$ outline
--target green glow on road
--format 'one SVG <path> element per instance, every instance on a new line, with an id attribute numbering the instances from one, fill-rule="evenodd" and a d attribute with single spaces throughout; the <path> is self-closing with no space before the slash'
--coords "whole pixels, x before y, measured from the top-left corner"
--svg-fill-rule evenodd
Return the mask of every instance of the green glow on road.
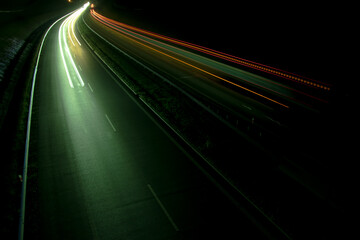
<path id="1" fill-rule="evenodd" d="M 61 32 L 64 24 L 66 20 L 61 24 L 61 25 L 59 29 L 59 43 L 60 51 L 62 58 L 64 66 L 67 76 L 69 83 L 71 88 L 74 88 L 69 72 L 67 67 L 65 57 L 63 51 L 61 35 Z"/>
<path id="2" fill-rule="evenodd" d="M 75 47 L 76 47 L 74 42 L 72 39 L 71 34 L 71 32 L 74 36 L 80 47 L 81 45 L 75 34 L 74 29 L 74 27 L 75 23 L 80 15 L 86 10 L 89 5 L 89 2 L 65 19 L 61 25 L 59 29 L 59 42 L 60 52 L 70 87 L 74 88 L 73 80 L 70 71 L 75 72 L 76 77 L 82 87 L 86 86 L 80 74 L 72 57 L 68 43 L 66 33 L 67 31 L 69 38 L 74 46 Z M 71 68 L 69 70 L 68 62 L 72 63 L 70 64 L 69 64 Z"/>

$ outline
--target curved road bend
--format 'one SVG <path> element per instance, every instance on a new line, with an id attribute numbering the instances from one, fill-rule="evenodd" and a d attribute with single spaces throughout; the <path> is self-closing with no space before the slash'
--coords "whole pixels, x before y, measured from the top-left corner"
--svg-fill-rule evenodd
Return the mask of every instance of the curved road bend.
<path id="1" fill-rule="evenodd" d="M 235 239 L 239 237 L 249 236 L 253 239 L 264 238 L 257 229 L 251 225 L 190 160 L 188 156 L 173 142 L 144 110 L 119 85 L 114 77 L 103 67 L 78 35 L 81 46 L 75 42 L 75 49 L 71 47 L 74 60 L 85 86 L 77 78 L 73 79 L 73 89 L 69 84 L 59 49 L 59 30 L 62 20 L 50 31 L 45 43 L 39 66 L 35 92 L 31 132 L 30 154 L 29 163 L 36 160 L 38 163 L 40 227 L 41 239 L 206 239 L 210 237 L 218 239 Z M 25 238 L 32 238 L 27 234 L 25 221 Z M 75 74 L 69 70 L 71 76 Z"/>

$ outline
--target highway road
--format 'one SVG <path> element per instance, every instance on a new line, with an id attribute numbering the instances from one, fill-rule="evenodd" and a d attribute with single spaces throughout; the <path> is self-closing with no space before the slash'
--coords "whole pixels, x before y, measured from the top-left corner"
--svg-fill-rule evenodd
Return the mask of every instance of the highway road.
<path id="1" fill-rule="evenodd" d="M 45 41 L 38 68 L 34 97 L 31 127 L 29 162 L 38 162 L 39 231 L 41 239 L 206 239 L 210 238 L 223 239 L 232 239 L 247 236 L 253 239 L 265 238 L 215 185 L 193 162 L 193 157 L 185 152 L 166 132 L 144 105 L 127 92 L 117 78 L 104 66 L 87 46 L 75 28 L 76 16 L 59 21 L 50 31 Z M 27 230 L 25 221 L 25 238 L 32 239 L 31 232 Z"/>
<path id="2" fill-rule="evenodd" d="M 38 67 L 34 96 L 31 127 L 29 163 L 36 163 L 38 190 L 35 195 L 39 205 L 38 231 L 31 231 L 25 222 L 25 237 L 47 239 L 194 239 L 214 237 L 224 239 L 245 236 L 252 239 L 262 239 L 265 235 L 244 216 L 244 210 L 271 232 L 286 238 L 303 238 L 311 234 L 316 238 L 325 234 L 329 236 L 343 232 L 334 219 L 342 219 L 342 205 L 331 192 L 335 168 L 323 169 L 324 152 L 329 155 L 328 125 L 320 117 L 322 109 L 328 108 L 334 86 L 204 47 L 137 28 L 107 18 L 88 8 L 82 8 L 56 23 L 50 31 L 44 44 Z M 206 147 L 210 161 L 197 160 L 199 156 L 159 119 L 159 115 L 150 110 L 145 98 L 166 91 L 175 94 L 174 86 L 195 103 L 203 102 L 202 108 L 212 108 L 214 112 L 200 113 L 193 117 L 214 119 L 213 128 L 208 128 L 209 139 L 216 137 L 216 147 Z M 134 94 L 123 80 L 122 74 L 131 82 L 144 86 Z M 226 114 L 237 117 L 236 127 L 229 128 Z M 120 75 L 108 67 L 115 63 Z"/>
<path id="3" fill-rule="evenodd" d="M 247 60 L 198 45 L 169 37 L 121 23 L 97 13 L 95 10 L 91 10 L 91 14 L 92 18 L 87 18 L 87 23 L 101 35 L 106 37 L 108 41 L 122 49 L 125 49 L 144 61 L 151 64 L 159 71 L 163 71 L 171 75 L 180 82 L 188 86 L 194 85 L 193 89 L 200 89 L 207 92 L 209 98 L 211 94 L 210 85 L 215 85 L 219 95 L 219 82 L 227 86 L 233 87 L 242 94 L 228 91 L 222 99 L 229 98 L 225 104 L 230 105 L 234 108 L 239 105 L 239 99 L 243 95 L 247 93 L 251 98 L 255 98 L 265 105 L 271 103 L 270 107 L 289 108 L 298 105 L 309 107 L 317 107 L 318 102 L 327 103 L 326 92 L 331 91 L 331 85 L 288 72 L 269 66 Z M 237 65 L 273 76 L 276 80 L 252 73 L 230 65 L 222 63 L 225 61 L 233 65 Z M 221 99 L 211 95 L 212 100 L 221 101 Z M 172 68 L 177 68 L 178 72 L 171 71 Z M 167 59 L 166 64 L 164 64 L 164 59 Z M 181 74 L 178 73 L 181 67 Z M 204 85 L 206 79 L 208 83 Z M 202 77 L 199 79 L 200 73 Z"/>
<path id="4" fill-rule="evenodd" d="M 276 143 L 269 147 L 269 151 L 275 152 L 282 157 L 284 153 L 283 147 L 292 142 L 290 148 L 296 145 L 296 150 L 290 150 L 300 152 L 309 147 L 304 140 L 311 134 L 316 138 L 322 138 L 322 133 L 316 136 L 317 132 L 326 131 L 324 125 L 315 123 L 319 112 L 329 106 L 332 90 L 332 85 L 314 80 L 291 73 L 214 50 L 135 27 L 116 21 L 91 10 L 89 14 L 84 14 L 83 21 L 94 33 L 90 31 L 93 36 L 99 35 L 106 40 L 107 44 L 111 44 L 119 55 L 127 55 L 146 66 L 151 71 L 161 75 L 177 86 L 199 99 L 205 99 L 215 105 L 215 109 L 220 108 L 236 118 L 242 120 L 244 124 L 239 124 L 241 131 L 247 131 L 247 126 L 255 126 L 262 136 L 266 135 L 273 139 L 260 144 L 267 145 L 271 142 Z M 318 145 L 319 141 L 315 141 L 312 145 Z M 264 137 L 256 141 L 264 141 Z M 121 54 L 115 49 L 121 49 Z M 127 74 L 133 74 L 129 70 Z M 226 118 L 226 114 L 220 117 Z M 136 74 L 133 78 L 137 78 Z"/>

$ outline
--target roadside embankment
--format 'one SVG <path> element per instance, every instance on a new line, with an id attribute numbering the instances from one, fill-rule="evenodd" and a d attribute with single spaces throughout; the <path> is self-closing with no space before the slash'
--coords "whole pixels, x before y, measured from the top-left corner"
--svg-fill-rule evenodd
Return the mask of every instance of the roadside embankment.
<path id="1" fill-rule="evenodd" d="M 29 6 L 21 11 L 0 13 L 1 30 L 0 45 L 1 54 L 0 105 L 0 143 L 1 153 L 0 188 L 2 192 L 1 218 L 0 221 L 2 237 L 6 239 L 16 239 L 18 234 L 19 214 L 25 142 L 28 111 L 33 72 L 39 47 L 44 33 L 49 26 L 59 17 L 75 6 L 63 6 L 55 10 L 58 5 L 47 8 L 48 12 L 45 5 L 42 9 L 35 10 Z M 36 191 L 36 185 L 28 187 L 29 191 Z M 29 178 L 33 177 L 33 172 L 29 171 Z M 36 1 L 35 6 L 41 3 L 41 1 Z"/>

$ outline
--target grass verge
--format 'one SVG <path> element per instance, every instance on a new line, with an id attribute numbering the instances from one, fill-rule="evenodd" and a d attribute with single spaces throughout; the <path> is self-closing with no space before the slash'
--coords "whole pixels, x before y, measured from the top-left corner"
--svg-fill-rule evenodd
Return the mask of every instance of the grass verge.
<path id="1" fill-rule="evenodd" d="M 27 120 L 28 114 L 30 94 L 31 90 L 33 73 L 36 62 L 37 55 L 40 45 L 42 37 L 45 31 L 53 21 L 53 18 L 39 27 L 31 33 L 18 53 L 5 72 L 5 76 L 0 89 L 1 93 L 1 116 L 0 135 L 2 159 L 1 160 L 1 185 L 2 193 L 1 218 L 0 231 L 5 239 L 17 239 L 18 235 L 19 216 L 23 167 Z M 36 203 L 32 193 L 37 190 L 36 175 L 36 163 L 30 163 L 28 170 L 28 193 L 27 198 L 29 202 Z M 29 222 L 36 220 L 36 204 L 33 204 L 31 208 L 27 208 L 27 214 Z"/>

